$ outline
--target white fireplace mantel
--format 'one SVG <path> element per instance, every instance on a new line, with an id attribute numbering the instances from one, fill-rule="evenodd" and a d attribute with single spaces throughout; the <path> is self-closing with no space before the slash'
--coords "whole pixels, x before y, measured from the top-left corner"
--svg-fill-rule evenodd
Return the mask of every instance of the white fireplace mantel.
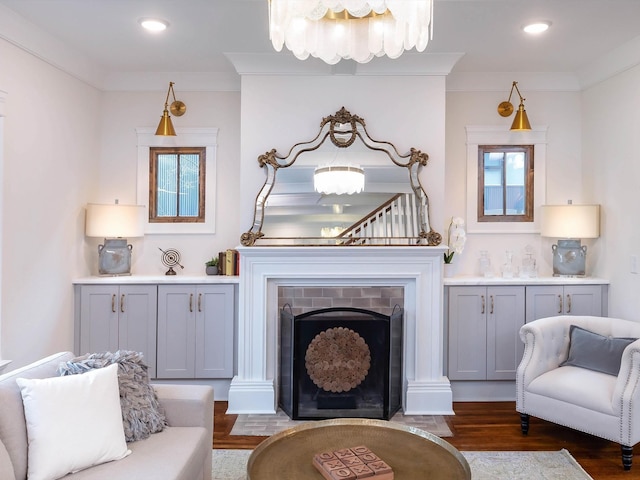
<path id="1" fill-rule="evenodd" d="M 443 375 L 444 349 L 442 257 L 446 247 L 406 246 L 302 247 L 238 247 L 240 254 L 240 274 L 237 343 L 237 374 L 230 383 L 228 413 L 273 414 L 277 408 L 278 337 L 279 331 L 278 286 L 399 286 L 404 288 L 405 310 L 403 361 L 404 365 L 403 408 L 405 414 L 453 414 L 451 385 L 447 377 Z"/>

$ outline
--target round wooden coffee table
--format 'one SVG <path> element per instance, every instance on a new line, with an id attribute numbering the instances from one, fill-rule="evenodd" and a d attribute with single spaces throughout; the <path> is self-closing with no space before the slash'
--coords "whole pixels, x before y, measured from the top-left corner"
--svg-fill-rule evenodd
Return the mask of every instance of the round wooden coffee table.
<path id="1" fill-rule="evenodd" d="M 414 480 L 422 478 L 433 480 L 444 480 L 471 479 L 470 467 L 460 452 L 441 438 L 416 428 L 382 420 L 360 419 L 334 419 L 308 422 L 274 435 L 262 442 L 250 455 L 247 467 L 247 480 L 309 480 L 324 479 L 312 463 L 315 454 L 363 445 L 367 447 L 391 467 L 394 473 L 394 480 Z"/>

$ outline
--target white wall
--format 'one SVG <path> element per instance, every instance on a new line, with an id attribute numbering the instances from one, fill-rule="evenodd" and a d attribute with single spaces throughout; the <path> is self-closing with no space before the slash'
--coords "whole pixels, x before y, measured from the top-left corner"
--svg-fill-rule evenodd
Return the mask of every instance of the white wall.
<path id="1" fill-rule="evenodd" d="M 536 182 L 543 180 L 546 184 L 546 198 L 544 204 L 565 204 L 570 198 L 575 203 L 587 203 L 591 201 L 582 191 L 580 92 L 554 92 L 526 91 L 526 108 L 529 119 L 534 126 L 547 125 L 546 177 L 534 176 Z M 466 202 L 475 200 L 468 193 L 472 188 L 466 184 L 466 170 L 467 156 L 465 127 L 469 125 L 500 126 L 506 130 L 510 128 L 513 116 L 505 119 L 497 114 L 497 105 L 505 99 L 505 92 L 451 92 L 447 93 L 445 201 L 443 207 L 444 223 L 439 226 L 446 240 L 446 229 L 452 216 L 465 217 Z M 541 275 L 552 275 L 551 239 L 542 238 L 537 234 L 469 234 L 464 252 L 455 259 L 455 272 L 459 275 L 478 275 L 479 251 L 488 250 L 495 272 L 499 275 L 499 267 L 505 262 L 505 250 L 514 250 L 514 260 L 520 265 L 525 245 L 533 246 Z M 594 272 L 596 267 L 595 258 L 589 258 L 588 270 Z M 599 240 L 582 242 L 590 247 Z"/>
<path id="2" fill-rule="evenodd" d="M 640 203 L 638 193 L 640 182 L 640 89 L 640 66 L 629 70 L 588 89 L 582 95 L 583 127 L 582 131 L 583 147 L 583 180 L 586 192 L 593 201 L 602 204 L 601 236 L 595 253 L 598 257 L 596 274 L 611 279 L 609 315 L 640 321 L 640 274 L 631 274 L 631 255 L 637 256 L 640 263 Z"/>
<path id="3" fill-rule="evenodd" d="M 100 92 L 0 39 L 0 89 L 6 92 L 4 131 L 4 172 L 2 184 L 2 290 L 1 295 L 2 357 L 14 360 L 12 367 L 17 367 L 44 355 L 71 348 L 73 344 L 73 305 L 71 280 L 83 270 L 82 250 L 78 248 L 82 243 L 84 222 L 82 206 L 97 185 L 97 178 L 94 174 L 99 161 L 99 131 L 101 104 Z"/>

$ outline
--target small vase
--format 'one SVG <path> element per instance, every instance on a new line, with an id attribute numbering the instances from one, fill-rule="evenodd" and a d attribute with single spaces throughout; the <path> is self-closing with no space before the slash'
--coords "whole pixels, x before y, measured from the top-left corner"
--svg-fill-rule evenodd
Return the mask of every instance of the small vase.
<path id="1" fill-rule="evenodd" d="M 444 263 L 443 274 L 444 277 L 447 278 L 453 277 L 455 275 L 454 268 L 454 264 L 450 263 Z"/>
<path id="2" fill-rule="evenodd" d="M 206 266 L 206 274 L 209 275 L 218 275 L 218 267 L 216 266 Z"/>

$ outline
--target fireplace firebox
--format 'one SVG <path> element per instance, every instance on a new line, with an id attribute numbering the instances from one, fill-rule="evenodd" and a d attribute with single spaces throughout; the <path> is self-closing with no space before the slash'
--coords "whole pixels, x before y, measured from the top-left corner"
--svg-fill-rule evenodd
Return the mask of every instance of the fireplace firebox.
<path id="1" fill-rule="evenodd" d="M 359 418 L 389 419 L 400 409 L 402 398 L 403 309 L 397 305 L 390 316 L 369 310 L 347 307 L 335 307 L 316 310 L 294 316 L 289 305 L 285 305 L 280 312 L 280 354 L 279 407 L 293 419 L 308 420 L 346 417 Z"/>

